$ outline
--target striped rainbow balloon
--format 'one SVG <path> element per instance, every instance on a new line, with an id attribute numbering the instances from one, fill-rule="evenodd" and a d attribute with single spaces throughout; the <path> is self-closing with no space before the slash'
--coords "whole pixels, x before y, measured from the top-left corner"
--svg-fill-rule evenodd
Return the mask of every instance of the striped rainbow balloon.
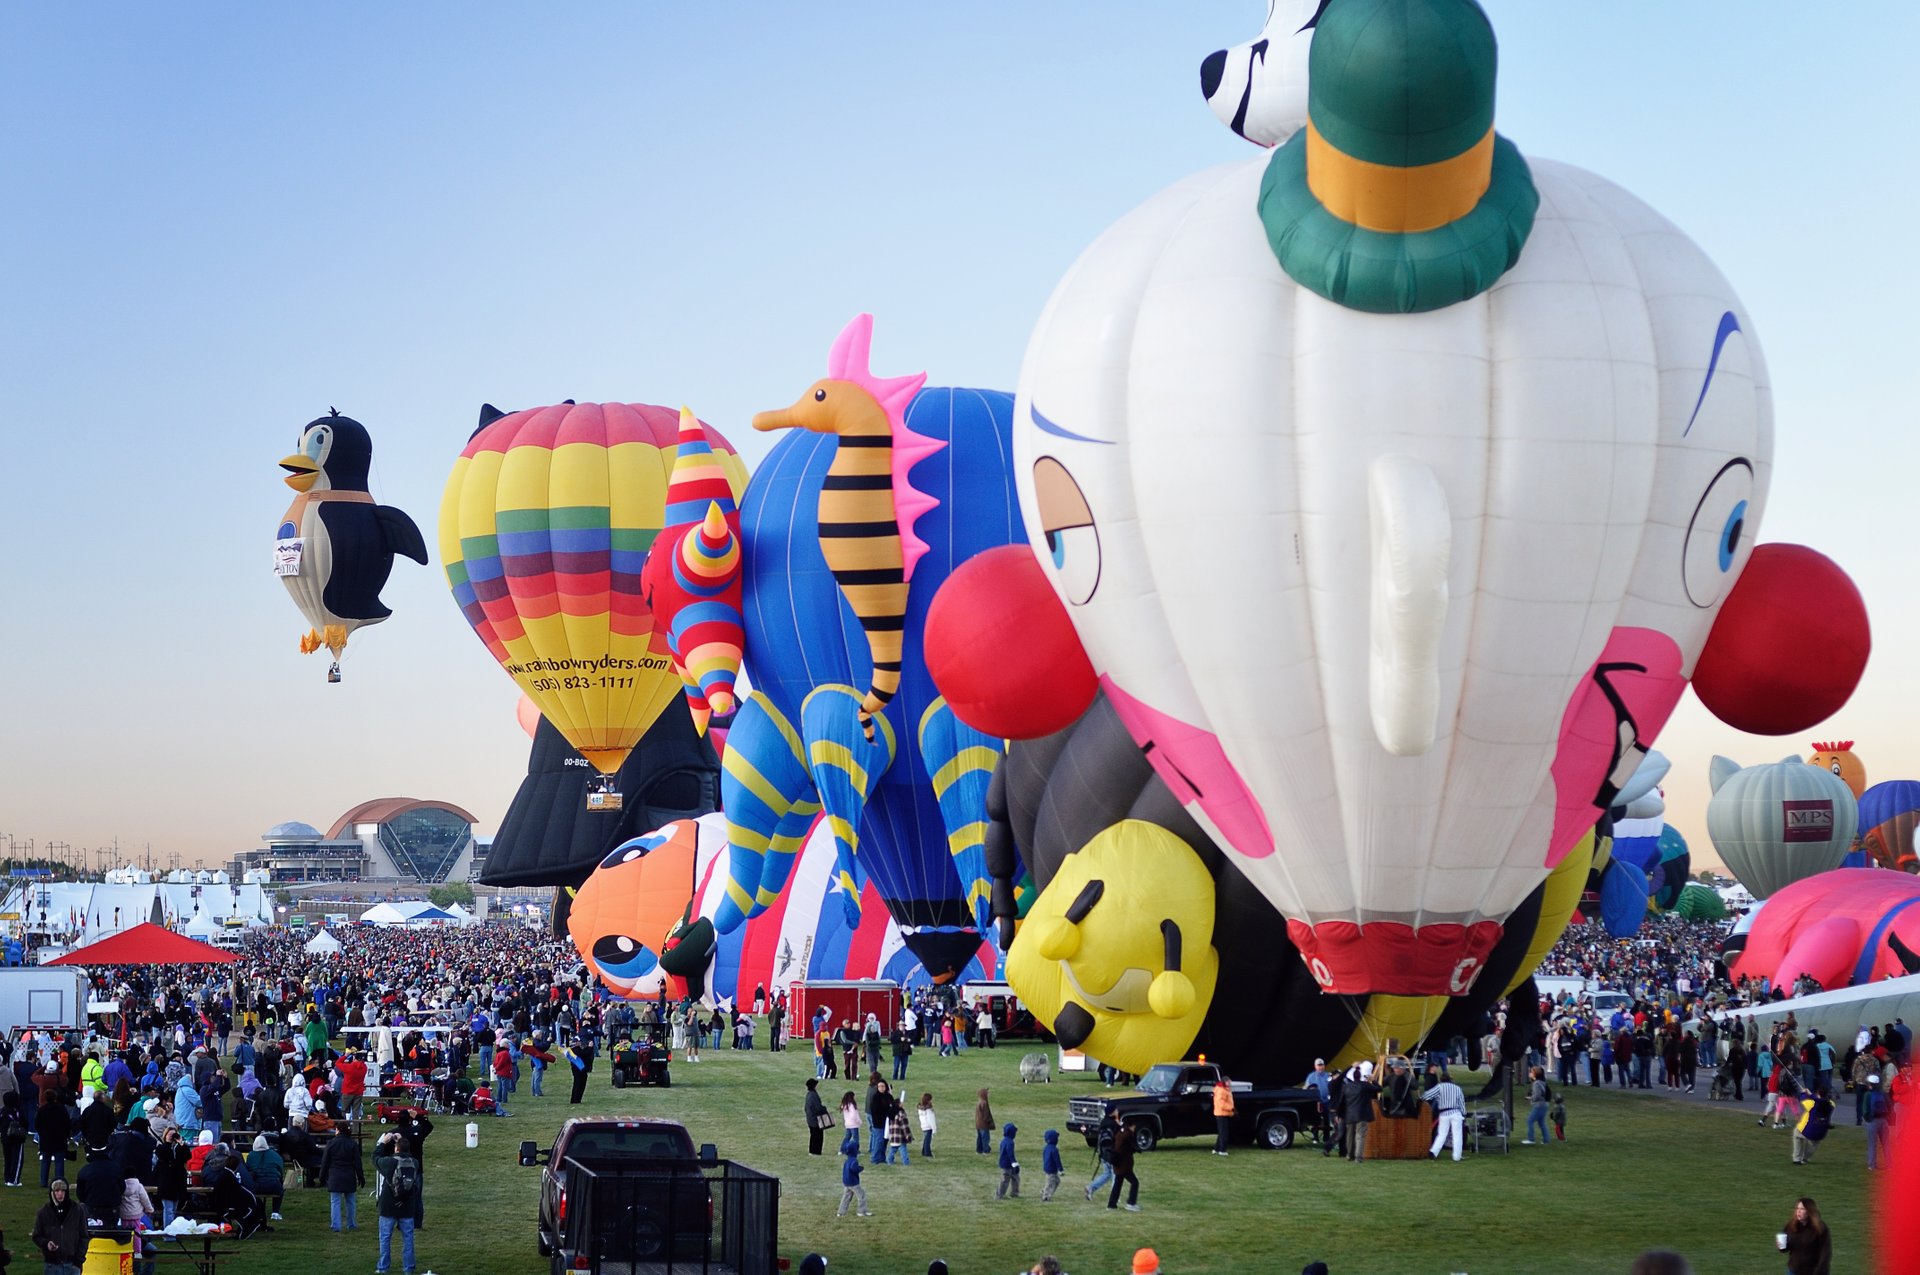
<path id="1" fill-rule="evenodd" d="M 439 533 L 441 554 L 455 599 L 481 641 L 566 739 L 603 773 L 612 774 L 648 727 L 682 689 L 666 643 L 642 597 L 642 574 L 649 550 L 667 522 L 668 491 L 680 430 L 680 412 L 650 405 L 570 403 L 520 411 L 490 421 L 474 434 L 453 467 L 443 496 Z M 745 483 L 744 465 L 719 432 L 701 426 L 736 500 Z"/>

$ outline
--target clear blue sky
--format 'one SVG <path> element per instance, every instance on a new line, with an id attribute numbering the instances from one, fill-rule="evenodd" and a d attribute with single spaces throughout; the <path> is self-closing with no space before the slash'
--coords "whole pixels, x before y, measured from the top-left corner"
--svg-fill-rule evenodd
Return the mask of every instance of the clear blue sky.
<path id="1" fill-rule="evenodd" d="M 385 596 L 396 617 L 356 638 L 341 686 L 294 646 L 305 625 L 269 570 L 269 540 L 289 497 L 276 465 L 306 420 L 336 405 L 375 433 L 374 492 L 432 531 L 442 484 L 483 400 L 514 408 L 572 398 L 688 403 L 754 453 L 748 415 L 789 401 L 820 372 L 831 337 L 859 309 L 877 314 L 876 368 L 1011 389 L 1032 319 L 1076 253 L 1129 207 L 1185 173 L 1247 153 L 1200 101 L 1199 59 L 1256 33 L 1258 1 L 1036 5 L 16 5 L 0 8 L 0 280 L 0 601 L 0 835 L 224 859 L 281 818 L 326 824 L 360 799 L 401 794 L 452 800 L 495 825 L 525 766 L 512 686 L 459 618 L 438 571 L 401 562 Z M 1878 650 L 1856 704 L 1817 733 L 1854 736 L 1873 779 L 1920 775 L 1914 591 L 1916 180 L 1920 21 L 1910 3 L 1488 1 L 1503 51 L 1498 126 L 1527 152 L 1594 168 L 1658 206 L 1715 256 L 1756 320 L 1776 387 L 1778 469 L 1762 539 L 1808 542 L 1841 560 L 1868 595 Z M 1675 759 L 1674 818 L 1700 852 L 1707 756 L 1769 761 L 1807 742 L 1748 740 L 1714 725 L 1690 698 L 1660 745 Z"/>

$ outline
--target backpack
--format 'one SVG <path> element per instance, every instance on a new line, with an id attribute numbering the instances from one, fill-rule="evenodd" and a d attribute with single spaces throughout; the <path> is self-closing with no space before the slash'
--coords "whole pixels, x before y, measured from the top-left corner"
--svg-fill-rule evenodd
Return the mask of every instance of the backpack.
<path id="1" fill-rule="evenodd" d="M 419 1188 L 419 1163 L 412 1157 L 403 1155 L 396 1159 L 394 1170 L 390 1178 L 390 1185 L 393 1199 L 396 1204 L 403 1205 L 411 1204 L 417 1196 Z"/>

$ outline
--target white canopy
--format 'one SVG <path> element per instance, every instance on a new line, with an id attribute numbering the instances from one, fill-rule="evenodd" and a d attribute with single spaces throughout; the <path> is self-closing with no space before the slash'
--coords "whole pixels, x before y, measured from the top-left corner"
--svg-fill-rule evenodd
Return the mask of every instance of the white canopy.
<path id="1" fill-rule="evenodd" d="M 331 954 L 340 952 L 343 946 L 341 942 L 323 929 L 305 943 L 304 952 L 311 954 Z"/>
<path id="2" fill-rule="evenodd" d="M 1770 1002 L 1730 1012 L 1728 1017 L 1740 1019 L 1751 1017 L 1759 1021 L 1763 1041 L 1775 1025 L 1792 1012 L 1803 1036 L 1812 1028 L 1821 1031 L 1838 1050 L 1854 1040 L 1860 1027 L 1882 1026 L 1913 1012 L 1920 1022 L 1920 975 L 1911 975 L 1794 998 Z"/>
<path id="3" fill-rule="evenodd" d="M 181 927 L 181 932 L 191 937 L 202 938 L 223 932 L 223 927 L 208 914 L 203 912 L 194 916 Z"/>

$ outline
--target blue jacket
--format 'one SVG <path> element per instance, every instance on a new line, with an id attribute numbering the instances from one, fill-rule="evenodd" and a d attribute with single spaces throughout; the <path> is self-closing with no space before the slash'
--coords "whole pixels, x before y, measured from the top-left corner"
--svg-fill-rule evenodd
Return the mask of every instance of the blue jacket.
<path id="1" fill-rule="evenodd" d="M 857 1149 L 855 1153 L 845 1156 L 843 1160 L 842 1178 L 843 1186 L 850 1187 L 859 1186 L 862 1168 Z"/>
<path id="2" fill-rule="evenodd" d="M 999 1167 L 1003 1170 L 1009 1170 L 1016 1167 L 1017 1159 L 1015 1145 L 1016 1126 L 1012 1123 L 1007 1123 L 1004 1127 L 999 1149 Z"/>
<path id="3" fill-rule="evenodd" d="M 1045 1132 L 1042 1156 L 1042 1171 L 1047 1174 L 1055 1174 L 1062 1173 L 1064 1168 L 1061 1155 L 1058 1147 L 1059 1135 L 1058 1130 L 1050 1129 Z"/>

